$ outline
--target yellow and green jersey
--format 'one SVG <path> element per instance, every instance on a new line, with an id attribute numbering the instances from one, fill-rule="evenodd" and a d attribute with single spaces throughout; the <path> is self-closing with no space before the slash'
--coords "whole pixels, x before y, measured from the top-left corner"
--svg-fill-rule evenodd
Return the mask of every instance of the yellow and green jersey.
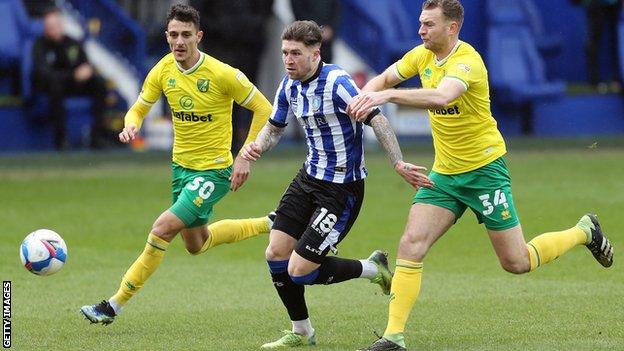
<path id="1" fill-rule="evenodd" d="M 163 91 L 171 110 L 174 133 L 174 142 L 172 156 L 174 162 L 186 168 L 196 170 L 221 169 L 229 166 L 234 162 L 231 154 L 232 128 L 232 102 L 243 105 L 250 101 L 257 90 L 242 72 L 200 51 L 200 58 L 196 65 L 187 70 L 181 68 L 171 53 L 162 58 L 148 73 L 139 96 L 139 102 L 149 106 L 156 102 Z M 135 123 L 140 126 L 140 120 Z"/>
<path id="2" fill-rule="evenodd" d="M 459 174 L 479 168 L 507 153 L 505 143 L 490 110 L 489 88 L 487 71 L 481 57 L 472 46 L 459 40 L 448 57 L 438 62 L 433 52 L 420 45 L 408 52 L 394 65 L 396 74 L 402 81 L 418 74 L 424 88 L 436 88 L 443 79 L 454 79 L 463 84 L 466 90 L 461 96 L 441 109 L 429 109 L 429 113 L 435 152 L 434 171 L 443 174 Z"/>

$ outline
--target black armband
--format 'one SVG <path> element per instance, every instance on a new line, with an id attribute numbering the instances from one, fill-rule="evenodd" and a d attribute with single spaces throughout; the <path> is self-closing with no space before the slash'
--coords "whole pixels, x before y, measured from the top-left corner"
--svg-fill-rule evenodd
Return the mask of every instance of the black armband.
<path id="1" fill-rule="evenodd" d="M 374 107 L 376 108 L 372 109 L 366 117 L 366 119 L 362 122 L 366 125 L 370 126 L 370 123 L 372 119 L 376 116 L 381 113 L 380 109 L 378 107 Z"/>

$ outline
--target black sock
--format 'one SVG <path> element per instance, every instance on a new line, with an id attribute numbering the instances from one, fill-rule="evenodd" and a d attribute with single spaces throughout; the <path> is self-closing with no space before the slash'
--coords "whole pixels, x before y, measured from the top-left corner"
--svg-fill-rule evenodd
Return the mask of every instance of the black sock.
<path id="1" fill-rule="evenodd" d="M 362 273 L 362 263 L 358 260 L 348 259 L 332 256 L 327 256 L 319 268 L 319 276 L 315 279 L 314 284 L 333 284 L 360 277 Z"/>
<path id="2" fill-rule="evenodd" d="M 287 271 L 279 273 L 271 273 L 274 286 L 277 291 L 279 296 L 287 310 L 291 321 L 295 321 L 307 319 L 309 317 L 304 295 L 305 287 L 302 285 L 295 284 L 291 279 Z"/>

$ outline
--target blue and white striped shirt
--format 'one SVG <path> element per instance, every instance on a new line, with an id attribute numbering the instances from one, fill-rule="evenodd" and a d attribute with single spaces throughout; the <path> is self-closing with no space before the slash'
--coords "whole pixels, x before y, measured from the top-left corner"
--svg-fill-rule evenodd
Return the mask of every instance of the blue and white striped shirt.
<path id="1" fill-rule="evenodd" d="M 364 159 L 363 136 L 363 124 L 352 120 L 346 113 L 346 108 L 351 99 L 358 94 L 359 90 L 348 73 L 336 65 L 321 63 L 319 68 L 313 77 L 304 82 L 290 79 L 286 76 L 282 81 L 276 93 L 271 116 L 269 122 L 278 127 L 286 127 L 289 116 L 295 116 L 297 120 L 305 130 L 307 145 L 307 158 L 304 164 L 307 173 L 314 178 L 335 183 L 346 183 L 365 178 L 367 174 Z"/>

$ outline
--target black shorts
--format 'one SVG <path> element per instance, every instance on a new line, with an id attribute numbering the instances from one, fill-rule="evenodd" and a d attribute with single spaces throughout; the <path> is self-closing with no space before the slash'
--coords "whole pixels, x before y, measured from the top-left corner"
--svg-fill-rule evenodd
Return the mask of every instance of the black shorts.
<path id="1" fill-rule="evenodd" d="M 364 179 L 348 183 L 333 183 L 316 179 L 308 175 L 303 167 L 293 180 L 283 196 L 276 211 L 276 217 L 272 228 L 284 232 L 298 240 L 295 250 L 299 255 L 313 262 L 320 264 L 330 249 L 335 250 L 336 246 L 346 235 L 358 216 L 364 197 Z"/>

